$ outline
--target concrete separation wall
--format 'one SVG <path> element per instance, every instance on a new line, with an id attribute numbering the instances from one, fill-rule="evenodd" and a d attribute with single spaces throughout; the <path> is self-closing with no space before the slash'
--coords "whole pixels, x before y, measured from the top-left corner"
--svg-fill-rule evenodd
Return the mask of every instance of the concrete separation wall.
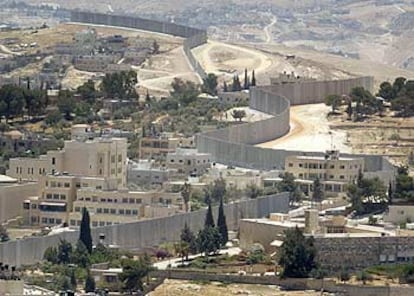
<path id="1" fill-rule="evenodd" d="M 200 152 L 211 153 L 216 162 L 255 169 L 263 169 L 267 170 L 284 168 L 285 158 L 289 155 L 323 156 L 323 152 L 307 152 L 255 147 L 254 145 L 275 139 L 283 136 L 289 132 L 290 126 L 289 110 L 291 105 L 318 103 L 322 103 L 328 94 L 348 94 L 352 88 L 359 86 L 372 90 L 373 86 L 373 77 L 360 77 L 351 79 L 327 81 L 309 81 L 301 83 L 264 86 L 255 87 L 250 89 L 250 108 L 273 115 L 271 119 L 233 126 L 219 130 L 203 133 L 197 135 L 197 148 Z M 365 161 L 365 171 L 370 172 L 388 171 L 393 176 L 393 167 L 383 156 L 342 154 L 351 157 L 363 157 Z"/>
<path id="2" fill-rule="evenodd" d="M 105 242 L 109 244 L 117 245 L 124 249 L 139 249 L 156 246 L 164 242 L 169 242 L 176 241 L 185 223 L 189 225 L 194 232 L 197 232 L 203 227 L 206 210 L 204 209 L 198 211 L 161 218 L 139 221 L 132 223 L 109 226 L 91 229 L 94 239 L 97 243 L 100 232 L 106 235 Z M 26 264 L 33 264 L 43 259 L 43 255 L 46 248 L 57 245 L 60 239 L 65 239 L 72 243 L 77 241 L 79 233 L 76 231 L 41 237 L 32 237 L 0 244 L 0 262 L 7 264 L 20 266 Z M 225 205 L 225 212 L 229 230 L 237 230 L 240 218 L 257 218 L 264 217 L 273 212 L 279 212 L 286 213 L 288 210 L 288 193 L 283 193 L 253 199 L 236 202 Z M 217 218 L 218 207 L 214 207 L 214 217 Z"/>
<path id="3" fill-rule="evenodd" d="M 106 14 L 78 11 L 71 11 L 71 22 L 77 22 L 94 24 L 132 28 L 155 32 L 182 37 L 185 38 L 183 45 L 184 51 L 194 71 L 202 78 L 206 77 L 206 73 L 194 56 L 191 50 L 192 49 L 207 42 L 207 35 L 206 31 L 181 25 L 136 17 Z"/>

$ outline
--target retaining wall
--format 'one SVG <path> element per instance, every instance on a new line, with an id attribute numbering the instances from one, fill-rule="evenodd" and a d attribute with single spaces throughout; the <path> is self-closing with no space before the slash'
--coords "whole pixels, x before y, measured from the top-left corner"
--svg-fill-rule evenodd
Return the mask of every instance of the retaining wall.
<path id="1" fill-rule="evenodd" d="M 164 242 L 176 241 L 185 223 L 187 223 L 195 233 L 203 227 L 206 210 L 204 209 L 198 211 L 161 218 L 139 221 L 132 223 L 109 226 L 91 229 L 94 239 L 97 243 L 100 232 L 105 234 L 105 242 L 109 244 L 117 245 L 124 249 L 139 249 L 156 246 Z M 79 235 L 77 231 L 53 235 L 41 237 L 32 237 L 0 244 L 0 261 L 7 264 L 20 266 L 26 264 L 32 264 L 42 260 L 44 252 L 49 246 L 56 246 L 61 238 L 73 243 L 77 241 Z M 225 205 L 225 212 L 229 230 L 237 230 L 238 226 L 239 220 L 243 218 L 257 218 L 266 216 L 273 212 L 281 212 L 286 213 L 288 210 L 288 193 L 277 194 L 261 197 L 257 199 L 246 200 Z M 214 217 L 217 218 L 218 208 L 214 207 Z"/>
<path id="2" fill-rule="evenodd" d="M 194 56 L 190 49 L 192 49 L 207 42 L 207 35 L 206 31 L 181 25 L 153 20 L 136 17 L 96 13 L 81 11 L 71 11 L 71 21 L 75 22 L 95 24 L 131 28 L 161 33 L 185 38 L 183 45 L 183 49 L 194 71 L 202 78 L 206 77 L 206 73 Z"/>

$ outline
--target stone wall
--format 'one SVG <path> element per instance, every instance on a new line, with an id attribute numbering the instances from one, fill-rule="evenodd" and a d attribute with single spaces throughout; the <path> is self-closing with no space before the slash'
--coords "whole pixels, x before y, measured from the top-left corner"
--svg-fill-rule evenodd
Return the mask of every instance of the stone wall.
<path id="1" fill-rule="evenodd" d="M 318 251 L 317 261 L 323 266 L 330 269 L 337 269 L 346 263 L 348 267 L 359 269 L 387 262 L 397 262 L 399 258 L 414 257 L 414 237 L 410 236 L 402 237 L 404 236 L 364 237 L 348 237 L 344 235 L 339 237 L 315 237 L 315 245 Z"/>
<path id="2" fill-rule="evenodd" d="M 24 291 L 24 282 L 20 280 L 1 280 L 0 278 L 0 295 L 20 296 L 23 295 Z"/>
<path id="3" fill-rule="evenodd" d="M 206 73 L 194 56 L 191 50 L 192 49 L 207 42 L 207 35 L 206 31 L 181 25 L 153 20 L 145 19 L 137 17 L 105 14 L 79 11 L 71 11 L 71 21 L 73 22 L 88 23 L 102 25 L 114 26 L 132 28 L 160 33 L 177 36 L 185 38 L 183 45 L 183 49 L 194 71 L 202 78 L 206 77 Z"/>
<path id="4" fill-rule="evenodd" d="M 98 241 L 99 234 L 104 233 L 106 237 L 105 242 L 109 244 L 117 245 L 124 249 L 139 249 L 156 246 L 164 242 L 176 241 L 185 223 L 187 223 L 195 233 L 203 227 L 206 210 L 204 209 L 198 211 L 161 218 L 145 220 L 126 224 L 122 224 L 91 229 L 95 242 Z M 0 244 L 0 262 L 12 265 L 33 264 L 43 259 L 44 251 L 50 246 L 56 246 L 61 238 L 73 243 L 77 241 L 79 235 L 77 231 L 72 232 L 65 232 L 58 235 L 52 235 L 41 237 L 32 237 Z M 264 217 L 274 212 L 281 212 L 286 213 L 288 210 L 288 193 L 266 196 L 250 200 L 245 200 L 225 205 L 225 212 L 229 230 L 237 230 L 240 218 L 253 218 Z M 213 210 L 214 217 L 217 219 L 217 206 Z"/>

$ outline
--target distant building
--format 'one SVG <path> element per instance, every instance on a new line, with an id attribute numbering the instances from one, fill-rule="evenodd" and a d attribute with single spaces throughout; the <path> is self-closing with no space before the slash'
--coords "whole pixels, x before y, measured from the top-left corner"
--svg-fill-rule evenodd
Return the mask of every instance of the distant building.
<path id="1" fill-rule="evenodd" d="M 154 167 L 152 162 L 146 161 L 134 162 L 130 161 L 128 164 L 127 173 L 127 180 L 128 184 L 145 185 L 161 185 L 169 180 L 169 176 L 175 172 L 165 167 Z"/>
<path id="2" fill-rule="evenodd" d="M 182 212 L 184 208 L 183 201 L 180 193 L 148 192 L 130 192 L 126 190 L 117 190 L 117 179 L 77 176 L 65 173 L 44 176 L 39 185 L 39 194 L 26 199 L 23 203 L 24 215 L 23 214 L 25 224 L 35 226 L 52 226 L 66 223 L 72 226 L 80 226 L 82 207 L 87 207 L 91 217 L 91 225 L 95 227 L 130 222 L 145 218 L 163 217 Z"/>
<path id="3" fill-rule="evenodd" d="M 205 153 L 200 153 L 195 149 L 186 149 L 178 148 L 175 152 L 167 154 L 166 164 L 168 168 L 177 170 L 178 174 L 190 175 L 194 175 L 199 176 L 204 174 L 211 166 L 211 154 Z"/>
<path id="4" fill-rule="evenodd" d="M 346 191 L 346 185 L 354 182 L 357 180 L 359 173 L 364 171 L 364 158 L 356 158 L 340 157 L 339 151 L 334 150 L 332 151 L 327 151 L 324 157 L 314 156 L 303 156 L 293 155 L 286 157 L 285 164 L 285 171 L 293 174 L 300 186 L 303 192 L 308 195 L 313 191 L 313 181 L 318 178 L 321 181 L 324 191 L 328 194 L 336 195 Z"/>
<path id="5" fill-rule="evenodd" d="M 38 158 L 14 158 L 10 159 L 9 169 L 6 174 L 19 180 L 30 180 L 37 181 L 43 176 L 60 172 L 66 172 L 77 175 L 105 178 L 116 178 L 118 183 L 118 187 L 122 188 L 126 188 L 126 169 L 127 147 L 127 139 L 123 138 L 107 138 L 103 137 L 99 138 L 75 140 L 65 141 L 63 150 L 48 151 L 46 155 L 42 155 Z"/>
<path id="6" fill-rule="evenodd" d="M 301 83 L 305 81 L 310 81 L 315 80 L 315 79 L 304 77 L 302 77 L 297 75 L 296 76 L 294 72 L 289 73 L 283 72 L 284 73 L 280 73 L 278 77 L 270 77 L 270 84 L 273 85 L 283 84 L 292 83 Z"/>

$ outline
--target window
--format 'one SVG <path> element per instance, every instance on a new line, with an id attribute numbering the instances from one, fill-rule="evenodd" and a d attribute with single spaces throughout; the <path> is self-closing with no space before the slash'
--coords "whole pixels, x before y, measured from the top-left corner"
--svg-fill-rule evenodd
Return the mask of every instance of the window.
<path id="1" fill-rule="evenodd" d="M 75 207 L 75 212 L 80 212 L 80 207 Z"/>
<path id="2" fill-rule="evenodd" d="M 76 186 L 75 184 L 76 188 L 81 188 L 81 186 L 80 182 L 76 182 Z"/>
<path id="3" fill-rule="evenodd" d="M 62 219 L 56 219 L 56 224 L 62 224 Z"/>
<path id="4" fill-rule="evenodd" d="M 329 177 L 330 179 L 334 179 L 334 175 L 330 175 Z"/>
<path id="5" fill-rule="evenodd" d="M 53 198 L 54 200 L 58 200 L 59 198 L 59 194 L 53 194 Z"/>
<path id="6" fill-rule="evenodd" d="M 123 198 L 122 201 L 122 203 L 128 203 L 128 199 L 127 198 Z"/>
<path id="7" fill-rule="evenodd" d="M 99 226 L 105 226 L 105 222 L 101 221 L 99 222 Z"/>
<path id="8" fill-rule="evenodd" d="M 66 200 L 66 195 L 62 194 L 60 196 L 60 200 Z"/>
<path id="9" fill-rule="evenodd" d="M 47 224 L 48 220 L 47 218 L 43 217 L 41 220 L 43 224 Z"/>
<path id="10" fill-rule="evenodd" d="M 122 155 L 118 155 L 118 162 L 122 162 Z"/>
<path id="11" fill-rule="evenodd" d="M 30 204 L 28 203 L 24 203 L 23 206 L 24 209 L 28 210 L 30 208 Z"/>
<path id="12" fill-rule="evenodd" d="M 129 203 L 135 203 L 135 199 L 131 198 L 129 199 Z"/>
<path id="13" fill-rule="evenodd" d="M 101 198 L 100 201 L 102 202 L 106 202 L 106 198 Z"/>
<path id="14" fill-rule="evenodd" d="M 46 199 L 52 199 L 52 194 L 46 194 Z"/>
<path id="15" fill-rule="evenodd" d="M 335 169 L 335 165 L 330 165 L 330 169 Z"/>
<path id="16" fill-rule="evenodd" d="M 136 203 L 138 204 L 142 203 L 142 199 L 136 199 Z"/>
<path id="17" fill-rule="evenodd" d="M 110 209 L 110 213 L 112 214 L 116 214 L 116 210 L 114 209 Z"/>
<path id="18" fill-rule="evenodd" d="M 131 210 L 127 209 L 125 212 L 126 215 L 131 215 Z"/>
<path id="19" fill-rule="evenodd" d="M 345 165 L 341 165 L 340 168 L 341 169 L 345 169 Z"/>
<path id="20" fill-rule="evenodd" d="M 77 220 L 76 224 L 78 225 L 76 226 L 80 226 L 81 222 L 80 220 Z"/>
<path id="21" fill-rule="evenodd" d="M 289 163 L 288 165 L 289 167 L 293 167 L 293 163 Z"/>
<path id="22" fill-rule="evenodd" d="M 112 224 L 112 222 L 107 222 L 106 224 L 107 226 L 111 226 Z"/>
<path id="23" fill-rule="evenodd" d="M 99 169 L 99 175 L 102 175 L 102 169 Z"/>
<path id="24" fill-rule="evenodd" d="M 96 211 L 98 213 L 102 213 L 102 208 L 97 208 Z"/>
<path id="25" fill-rule="evenodd" d="M 37 204 L 32 204 L 31 207 L 33 209 L 37 209 Z"/>
<path id="26" fill-rule="evenodd" d="M 31 222 L 33 223 L 37 223 L 38 221 L 38 217 L 34 216 L 32 217 L 31 218 Z"/>
<path id="27" fill-rule="evenodd" d="M 70 186 L 70 183 L 64 183 L 64 187 L 67 188 L 71 187 Z"/>
<path id="28" fill-rule="evenodd" d="M 70 220 L 70 224 L 71 226 L 75 226 L 76 225 L 76 221 L 74 220 Z"/>
<path id="29" fill-rule="evenodd" d="M 53 218 L 49 218 L 49 222 L 48 220 L 49 224 L 54 224 L 55 223 L 55 219 Z"/>
<path id="30" fill-rule="evenodd" d="M 108 208 L 104 208 L 103 210 L 104 214 L 108 214 L 109 213 L 109 209 Z"/>
<path id="31" fill-rule="evenodd" d="M 344 175 L 340 175 L 340 179 L 345 179 L 345 176 Z"/>
<path id="32" fill-rule="evenodd" d="M 99 162 L 101 165 L 103 162 L 103 161 L 102 157 L 100 157 Z"/>
<path id="33" fill-rule="evenodd" d="M 125 212 L 124 209 L 119 209 L 119 213 L 120 215 L 124 215 Z"/>
<path id="34" fill-rule="evenodd" d="M 122 173 L 122 168 L 118 168 L 117 172 L 118 170 L 118 173 Z"/>
<path id="35" fill-rule="evenodd" d="M 63 186 L 62 185 L 59 181 L 57 184 L 58 189 L 59 188 Z"/>
<path id="36" fill-rule="evenodd" d="M 132 215 L 138 215 L 138 210 L 132 210 Z"/>
<path id="37" fill-rule="evenodd" d="M 93 227 L 97 227 L 98 225 L 99 224 L 95 221 L 93 221 L 92 224 Z"/>
<path id="38" fill-rule="evenodd" d="M 56 160 L 55 157 L 52 157 L 52 165 L 55 165 L 56 164 Z"/>
<path id="39" fill-rule="evenodd" d="M 115 163 L 115 155 L 112 155 L 111 158 L 111 162 L 114 163 Z"/>

